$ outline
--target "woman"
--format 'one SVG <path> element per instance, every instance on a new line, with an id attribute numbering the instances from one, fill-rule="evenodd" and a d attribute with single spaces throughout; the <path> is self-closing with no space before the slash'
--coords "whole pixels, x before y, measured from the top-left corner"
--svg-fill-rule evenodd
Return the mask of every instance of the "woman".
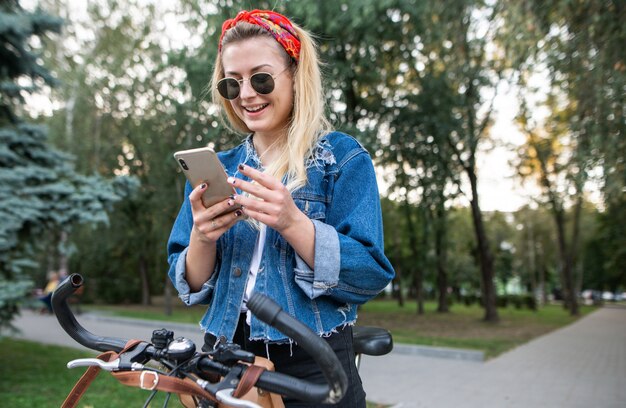
<path id="1" fill-rule="evenodd" d="M 313 360 L 281 333 L 247 314 L 246 301 L 254 289 L 276 300 L 283 309 L 325 338 L 337 354 L 349 378 L 350 386 L 339 407 L 365 407 L 365 396 L 353 359 L 351 327 L 356 319 L 357 307 L 379 293 L 392 279 L 394 272 L 384 253 L 381 210 L 374 170 L 368 153 L 353 137 L 331 130 L 324 116 L 324 99 L 316 47 L 308 33 L 277 12 L 253 10 L 240 12 L 235 18 L 224 22 L 212 79 L 213 99 L 222 108 L 228 123 L 235 130 L 248 135 L 241 145 L 218 155 L 238 194 L 208 208 L 202 205 L 201 197 L 206 184 L 193 189 L 187 184 L 185 200 L 173 228 L 168 245 L 169 275 L 185 304 L 208 304 L 209 308 L 200 323 L 205 333 L 205 349 L 219 342 L 234 341 L 247 350 L 271 359 L 277 371 L 314 381 L 325 382 Z M 294 401 L 285 400 L 287 406 L 303 406 Z M 241 205 L 241 210 L 227 211 L 234 205 Z"/>

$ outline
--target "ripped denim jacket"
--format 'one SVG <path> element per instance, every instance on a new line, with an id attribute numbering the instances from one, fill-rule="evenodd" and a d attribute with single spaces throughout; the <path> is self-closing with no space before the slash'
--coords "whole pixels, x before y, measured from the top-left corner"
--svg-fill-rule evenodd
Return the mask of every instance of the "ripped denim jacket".
<path id="1" fill-rule="evenodd" d="M 283 309 L 321 335 L 327 335 L 338 327 L 356 322 L 358 304 L 366 302 L 386 287 L 395 274 L 384 253 L 382 219 L 379 195 L 372 161 L 366 150 L 352 137 L 337 131 L 320 138 L 313 158 L 307 160 L 308 184 L 292 193 L 295 204 L 313 221 L 315 228 L 315 270 L 310 269 L 280 234 L 268 227 L 261 263 L 254 289 L 275 300 Z M 191 293 L 185 278 L 185 258 L 193 222 L 188 197 L 192 188 L 187 184 L 185 191 L 185 199 L 172 229 L 168 244 L 169 276 L 185 305 L 207 304 L 209 308 L 199 324 L 203 330 L 217 337 L 232 340 L 238 319 L 258 231 L 247 222 L 238 222 L 218 240 L 216 266 L 213 274 L 199 292 Z M 240 146 L 218 154 L 228 174 L 242 177 L 237 171 L 238 164 L 243 163 L 259 169 L 260 164 L 249 136 Z M 272 342 L 288 342 L 284 335 L 253 317 L 251 321 L 251 339 Z"/>

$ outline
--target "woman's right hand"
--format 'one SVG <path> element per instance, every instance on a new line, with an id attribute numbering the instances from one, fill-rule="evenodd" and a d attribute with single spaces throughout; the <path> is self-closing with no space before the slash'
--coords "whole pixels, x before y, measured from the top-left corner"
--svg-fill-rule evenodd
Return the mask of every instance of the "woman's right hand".
<path id="1" fill-rule="evenodd" d="M 238 221 L 242 218 L 243 213 L 240 208 L 232 212 L 232 206 L 236 205 L 232 198 L 226 199 L 210 207 L 205 207 L 202 201 L 202 195 L 208 186 L 205 182 L 197 187 L 190 193 L 189 198 L 193 219 L 193 224 L 192 237 L 195 235 L 199 240 L 205 243 L 213 244 L 229 229 Z"/>

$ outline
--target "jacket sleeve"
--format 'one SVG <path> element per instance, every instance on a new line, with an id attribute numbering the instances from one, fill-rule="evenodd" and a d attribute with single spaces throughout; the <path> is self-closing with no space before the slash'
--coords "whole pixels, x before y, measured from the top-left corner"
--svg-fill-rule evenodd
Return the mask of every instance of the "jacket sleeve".
<path id="1" fill-rule="evenodd" d="M 192 293 L 185 276 L 186 272 L 186 257 L 191 230 L 193 226 L 193 221 L 190 204 L 188 196 L 192 191 L 189 183 L 186 183 L 185 190 L 185 198 L 178 215 L 175 221 L 168 240 L 167 249 L 169 268 L 168 275 L 183 302 L 188 305 L 201 304 L 208 304 L 215 287 L 215 282 L 217 278 L 217 273 L 213 273 L 210 279 L 204 283 L 200 291 Z"/>
<path id="2" fill-rule="evenodd" d="M 394 270 L 384 253 L 382 218 L 379 194 L 374 170 L 370 157 L 360 145 L 348 153 L 339 164 L 331 201 L 328 208 L 325 222 L 313 220 L 315 228 L 315 247 L 314 270 L 310 269 L 300 257 L 296 255 L 295 279 L 300 288 L 312 299 L 325 294 L 342 303 L 362 304 L 375 296 L 386 287 L 394 276 Z"/>

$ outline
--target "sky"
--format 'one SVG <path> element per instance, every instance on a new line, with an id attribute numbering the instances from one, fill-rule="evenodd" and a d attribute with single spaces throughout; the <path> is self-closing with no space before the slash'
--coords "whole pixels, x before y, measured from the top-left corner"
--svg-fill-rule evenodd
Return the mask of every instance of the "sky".
<path id="1" fill-rule="evenodd" d="M 515 211 L 530 201 L 530 195 L 537 194 L 537 190 L 528 186 L 522 186 L 520 178 L 515 175 L 515 170 L 510 162 L 516 155 L 515 148 L 524 143 L 524 137 L 514 123 L 517 112 L 517 98 L 509 88 L 505 86 L 505 91 L 495 98 L 496 115 L 490 135 L 494 143 L 488 150 L 483 147 L 480 151 L 477 159 L 479 203 L 483 211 Z"/>

